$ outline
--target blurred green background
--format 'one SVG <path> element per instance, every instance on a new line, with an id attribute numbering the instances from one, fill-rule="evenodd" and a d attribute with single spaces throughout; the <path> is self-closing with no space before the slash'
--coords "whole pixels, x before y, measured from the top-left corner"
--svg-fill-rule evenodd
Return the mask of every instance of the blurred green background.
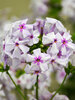
<path id="1" fill-rule="evenodd" d="M 13 16 L 18 16 L 19 17 L 24 14 L 28 14 L 30 12 L 29 5 L 30 0 L 0 0 L 0 10 L 2 10 L 6 8 L 10 9 L 10 13 L 8 15 L 9 18 Z"/>

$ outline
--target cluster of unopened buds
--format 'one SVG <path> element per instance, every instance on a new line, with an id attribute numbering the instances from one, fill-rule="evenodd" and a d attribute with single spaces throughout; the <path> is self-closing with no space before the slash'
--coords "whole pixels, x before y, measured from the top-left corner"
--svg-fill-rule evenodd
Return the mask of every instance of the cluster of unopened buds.
<path id="1" fill-rule="evenodd" d="M 57 20 L 52 18 L 46 18 L 45 20 L 41 19 L 36 19 L 36 22 L 32 24 L 27 24 L 28 19 L 17 21 L 11 24 L 9 31 L 8 31 L 4 41 L 3 42 L 3 51 L 2 60 L 4 63 L 4 68 L 5 70 L 7 65 L 14 69 L 15 70 L 20 69 L 24 69 L 26 74 L 24 76 L 16 80 L 16 83 L 20 85 L 22 81 L 22 85 L 23 89 L 25 87 L 31 88 L 33 84 L 35 84 L 37 79 L 39 82 L 39 86 L 40 88 L 38 92 L 36 89 L 36 94 L 36 98 L 37 99 L 32 99 L 35 98 L 34 96 L 28 95 L 30 98 L 30 100 L 44 100 L 50 100 L 50 99 L 54 93 L 51 94 L 51 93 L 46 90 L 45 91 L 47 95 L 46 96 L 44 92 L 40 92 L 43 91 L 43 88 L 48 87 L 50 83 L 50 74 L 51 70 L 55 70 L 53 71 L 59 70 L 61 71 L 62 69 L 67 67 L 69 60 L 70 62 L 70 57 L 73 53 L 75 50 L 75 44 L 72 43 L 72 41 L 71 36 L 69 31 L 67 31 L 60 21 Z M 59 96 L 58 94 L 52 99 L 55 100 L 61 100 L 61 98 L 63 98 L 62 100 L 68 100 L 68 98 L 63 96 Z M 24 85 L 24 79 L 26 76 L 26 84 L 27 84 L 27 82 L 30 82 L 31 85 L 26 85 Z M 27 74 L 30 74 L 29 79 L 27 79 Z M 38 94 L 37 93 L 39 92 L 39 99 L 37 98 Z M 63 73 L 64 77 L 66 73 L 63 71 L 64 75 Z M 37 89 L 38 88 L 38 84 L 36 84 Z M 33 93 L 33 94 L 35 97 L 35 93 Z M 35 90 L 33 91 L 35 92 Z M 41 83 L 42 82 L 44 83 Z"/>

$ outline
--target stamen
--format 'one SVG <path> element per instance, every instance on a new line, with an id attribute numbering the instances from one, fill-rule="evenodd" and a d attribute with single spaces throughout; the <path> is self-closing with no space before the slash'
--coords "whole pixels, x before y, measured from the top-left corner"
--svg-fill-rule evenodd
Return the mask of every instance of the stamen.
<path id="1" fill-rule="evenodd" d="M 19 28 L 23 29 L 24 25 L 20 25 L 22 26 Z"/>
<path id="2" fill-rule="evenodd" d="M 35 74 L 38 74 L 39 73 L 38 69 L 36 72 L 35 70 Z"/>
<path id="3" fill-rule="evenodd" d="M 67 42 L 67 40 L 65 39 L 62 40 L 63 45 L 65 45 Z"/>
<path id="4" fill-rule="evenodd" d="M 31 35 L 30 37 L 32 40 L 33 36 L 33 35 Z"/>
<path id="5" fill-rule="evenodd" d="M 55 59 L 53 59 L 52 58 L 51 63 L 54 63 L 55 61 Z"/>
<path id="6" fill-rule="evenodd" d="M 19 43 L 17 42 L 14 44 L 17 46 L 19 46 Z"/>
<path id="7" fill-rule="evenodd" d="M 38 62 L 40 62 L 40 59 L 38 58 L 35 60 Z"/>
<path id="8" fill-rule="evenodd" d="M 54 39 L 54 42 L 57 43 L 57 39 Z"/>

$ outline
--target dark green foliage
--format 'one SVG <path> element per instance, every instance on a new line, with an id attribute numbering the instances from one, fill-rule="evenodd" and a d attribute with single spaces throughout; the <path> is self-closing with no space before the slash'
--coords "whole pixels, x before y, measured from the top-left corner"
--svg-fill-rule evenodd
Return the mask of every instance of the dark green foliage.
<path id="1" fill-rule="evenodd" d="M 61 0 L 50 0 L 50 3 L 53 4 L 61 4 Z"/>
<path id="2" fill-rule="evenodd" d="M 61 0 L 50 0 L 50 1 L 48 5 L 50 9 L 48 13 L 48 17 L 51 17 L 59 19 L 60 18 L 59 14 L 62 8 L 61 5 Z"/>
<path id="3" fill-rule="evenodd" d="M 73 33 L 72 36 L 72 40 L 75 41 L 75 33 Z"/>
<path id="4" fill-rule="evenodd" d="M 70 73 L 75 74 L 75 66 L 71 66 L 73 65 L 69 62 L 68 64 L 68 68 L 65 68 L 65 72 L 69 75 Z"/>
<path id="5" fill-rule="evenodd" d="M 69 78 L 66 83 L 63 87 L 60 92 L 60 94 L 63 94 L 68 96 L 70 100 L 75 100 L 75 74 L 72 74 Z"/>

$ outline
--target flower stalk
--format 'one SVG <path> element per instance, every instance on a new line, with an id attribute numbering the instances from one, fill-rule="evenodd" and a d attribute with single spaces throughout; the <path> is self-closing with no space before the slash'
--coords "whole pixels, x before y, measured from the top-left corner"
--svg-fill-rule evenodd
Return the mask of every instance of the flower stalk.
<path id="1" fill-rule="evenodd" d="M 27 89 L 25 87 L 24 92 L 25 96 L 25 100 L 28 100 L 27 93 Z"/>
<path id="2" fill-rule="evenodd" d="M 37 75 L 36 82 L 36 99 L 39 100 L 38 93 L 38 79 L 39 75 Z"/>
<path id="3" fill-rule="evenodd" d="M 53 96 L 52 96 L 50 100 L 54 100 L 53 99 L 56 95 L 61 89 L 62 88 L 65 81 L 67 77 L 67 74 L 66 74 L 63 81 L 60 86 L 56 91 Z"/>
<path id="4" fill-rule="evenodd" d="M 19 93 L 23 98 L 25 100 L 25 98 L 23 94 L 16 84 L 15 82 L 8 71 L 5 73 L 7 73 L 13 83 L 14 84 L 16 88 Z"/>

